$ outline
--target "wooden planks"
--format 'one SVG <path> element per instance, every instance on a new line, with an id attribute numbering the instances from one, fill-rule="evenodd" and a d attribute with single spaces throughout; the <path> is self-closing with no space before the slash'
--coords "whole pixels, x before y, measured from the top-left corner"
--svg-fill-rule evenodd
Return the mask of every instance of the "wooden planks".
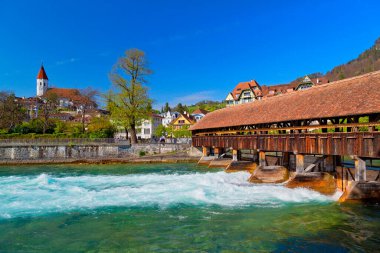
<path id="1" fill-rule="evenodd" d="M 282 134 L 272 135 L 268 134 L 254 135 L 239 135 L 217 136 L 193 136 L 193 145 L 198 147 L 202 146 L 239 149 L 248 149 L 252 150 L 256 149 L 268 151 L 289 152 L 304 154 L 342 155 L 355 155 L 365 157 L 380 158 L 380 132 L 351 132 L 349 133 L 323 133 L 313 134 L 309 133 L 289 134 Z"/>

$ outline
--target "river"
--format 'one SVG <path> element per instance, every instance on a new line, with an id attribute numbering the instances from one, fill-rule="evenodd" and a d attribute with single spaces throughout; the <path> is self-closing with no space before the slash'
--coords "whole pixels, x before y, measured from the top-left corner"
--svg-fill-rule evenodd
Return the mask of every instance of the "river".
<path id="1" fill-rule="evenodd" d="M 191 164 L 138 164 L 133 165 L 117 164 L 113 165 L 54 165 L 32 166 L 0 166 L 0 252 L 203 252 L 376 252 L 380 247 L 380 206 L 376 204 L 340 204 L 336 202 L 337 195 L 328 197 L 306 189 L 289 189 L 279 185 L 255 185 L 247 182 L 249 174 L 245 172 L 233 173 L 229 174 L 217 169 L 208 169 Z"/>

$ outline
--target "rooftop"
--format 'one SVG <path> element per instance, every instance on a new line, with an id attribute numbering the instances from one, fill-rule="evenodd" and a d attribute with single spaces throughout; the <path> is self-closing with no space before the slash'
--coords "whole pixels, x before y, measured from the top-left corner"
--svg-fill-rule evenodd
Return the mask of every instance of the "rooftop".
<path id="1" fill-rule="evenodd" d="M 312 87 L 308 89 L 295 92 L 291 92 L 261 100 L 254 103 L 249 103 L 226 108 L 215 111 L 208 114 L 190 129 L 193 130 L 208 129 L 235 126 L 253 125 L 257 124 L 283 122 L 297 120 L 326 118 L 331 117 L 361 115 L 375 113 L 380 113 L 380 70 L 363 75 Z"/>

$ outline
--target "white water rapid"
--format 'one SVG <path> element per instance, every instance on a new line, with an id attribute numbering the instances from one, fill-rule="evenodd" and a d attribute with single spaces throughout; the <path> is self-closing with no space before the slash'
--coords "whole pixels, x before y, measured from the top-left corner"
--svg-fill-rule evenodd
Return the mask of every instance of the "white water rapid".
<path id="1" fill-rule="evenodd" d="M 110 206 L 131 207 L 140 207 L 157 206 L 161 208 L 167 208 L 178 204 L 193 205 L 215 205 L 233 207 L 250 206 L 277 207 L 289 203 L 326 202 L 335 201 L 334 197 L 328 197 L 306 189 L 289 189 L 279 185 L 254 185 L 247 182 L 249 174 L 245 172 L 233 173 L 218 172 L 214 173 L 197 173 L 181 175 L 177 174 L 137 174 L 116 176 L 100 175 L 68 176 L 58 177 L 43 173 L 37 176 L 8 176 L 0 177 L 0 219 L 17 217 L 43 215 L 47 213 L 60 212 L 82 209 L 91 209 Z"/>

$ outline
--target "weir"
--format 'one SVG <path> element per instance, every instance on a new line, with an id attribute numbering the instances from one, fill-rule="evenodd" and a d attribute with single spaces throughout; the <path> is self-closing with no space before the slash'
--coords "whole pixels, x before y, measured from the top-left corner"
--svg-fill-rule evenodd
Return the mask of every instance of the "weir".
<path id="1" fill-rule="evenodd" d="M 230 160 L 228 167 L 235 167 L 244 170 L 244 161 L 248 164 L 255 163 L 255 171 L 250 164 L 252 175 L 250 182 L 286 182 L 287 187 L 307 187 L 329 195 L 337 189 L 344 191 L 341 201 L 352 200 L 380 200 L 380 171 L 377 177 L 372 176 L 378 171 L 368 173 L 367 163 L 376 163 L 371 169 L 380 165 L 380 71 L 364 75 L 313 87 L 309 89 L 280 95 L 249 103 L 226 108 L 210 113 L 195 125 L 191 127 L 192 133 L 192 146 L 203 148 L 203 156 L 201 160 L 203 164 L 215 163 L 221 165 L 228 163 L 225 159 L 221 162 L 220 154 L 225 150 L 229 150 Z M 349 159 L 353 161 L 354 169 L 349 169 L 342 161 Z M 252 156 L 244 157 L 244 152 L 248 152 Z M 371 179 L 367 178 L 367 174 L 371 174 Z"/>

